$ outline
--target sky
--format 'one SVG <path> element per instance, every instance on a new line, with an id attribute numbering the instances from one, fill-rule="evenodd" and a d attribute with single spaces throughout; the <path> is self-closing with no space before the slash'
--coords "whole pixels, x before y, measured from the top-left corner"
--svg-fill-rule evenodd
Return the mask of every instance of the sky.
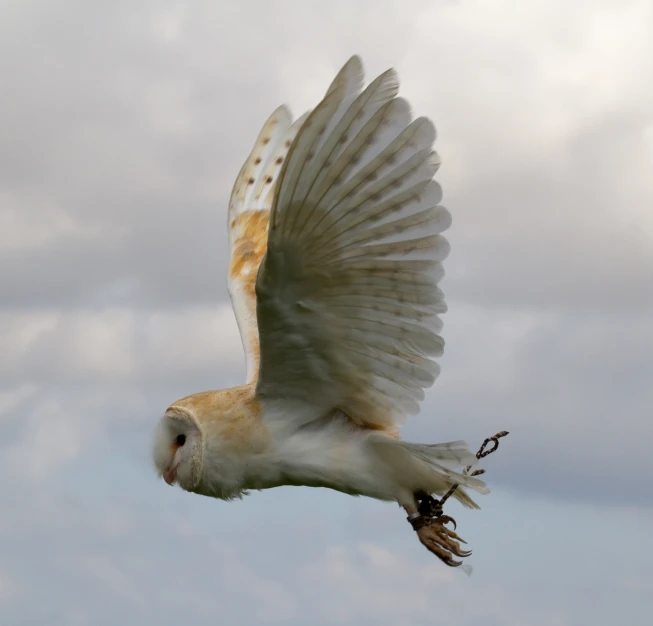
<path id="1" fill-rule="evenodd" d="M 493 0 L 312 1 L 0 0 L 0 500 L 0 623 L 15 626 L 311 624 L 493 626 L 643 626 L 649 623 L 653 583 L 653 460 L 653 80 L 653 4 L 647 0 Z M 361 55 L 369 79 L 394 66 L 414 113 L 434 120 L 442 165 L 436 177 L 453 218 L 443 287 L 450 310 L 443 316 L 446 345 L 440 378 L 404 431 L 405 438 L 428 443 L 463 438 L 473 447 L 501 428 L 512 432 L 485 464 L 491 494 L 479 497 L 480 512 L 450 508 L 472 550 L 472 576 L 445 567 L 419 544 L 398 506 L 317 489 L 279 488 L 227 503 L 171 489 L 156 476 L 150 454 L 153 429 L 170 402 L 189 393 L 243 383 L 244 359 L 226 288 L 226 210 L 231 186 L 265 118 L 282 102 L 299 115 L 317 104 L 337 71 L 353 53 Z"/>

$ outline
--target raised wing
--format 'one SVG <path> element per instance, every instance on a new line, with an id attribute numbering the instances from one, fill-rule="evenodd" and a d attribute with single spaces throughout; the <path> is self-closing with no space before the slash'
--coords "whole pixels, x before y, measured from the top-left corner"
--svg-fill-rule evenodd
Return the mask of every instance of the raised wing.
<path id="1" fill-rule="evenodd" d="M 300 118 L 294 124 L 288 107 L 280 106 L 270 116 L 259 133 L 252 151 L 242 168 L 233 187 L 228 211 L 229 229 L 230 261 L 228 279 L 228 288 L 246 356 L 247 383 L 255 381 L 258 374 L 259 358 L 259 344 L 256 314 L 255 281 L 260 262 L 266 251 L 269 214 L 274 191 L 281 168 L 293 140 L 306 115 Z"/>
<path id="2" fill-rule="evenodd" d="M 272 207 L 267 252 L 260 268 L 256 288 L 261 357 L 257 393 L 262 400 L 298 401 L 324 411 L 337 406 L 362 426 L 393 430 L 402 415 L 418 412 L 425 388 L 432 385 L 440 369 L 431 358 L 443 354 L 439 314 L 447 309 L 437 284 L 443 274 L 441 262 L 448 254 L 449 244 L 439 233 L 450 226 L 450 214 L 440 205 L 441 187 L 431 179 L 440 164 L 432 146 L 435 139 L 434 125 L 424 117 L 412 121 L 408 102 L 397 97 L 398 81 L 393 69 L 383 73 L 362 92 L 363 67 L 356 55 L 343 67 L 323 99 L 300 128 L 281 171 Z"/>

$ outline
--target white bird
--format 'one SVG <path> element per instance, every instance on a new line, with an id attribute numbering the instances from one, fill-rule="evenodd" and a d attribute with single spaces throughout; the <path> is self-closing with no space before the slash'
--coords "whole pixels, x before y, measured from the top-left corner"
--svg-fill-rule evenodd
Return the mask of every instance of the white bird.
<path id="1" fill-rule="evenodd" d="M 353 56 L 336 76 L 319 105 L 293 123 L 288 107 L 278 107 L 265 123 L 234 185 L 228 211 L 230 254 L 228 286 L 246 355 L 247 384 L 234 388 L 197 393 L 172 403 L 156 428 L 153 456 L 160 477 L 190 492 L 226 500 L 243 497 L 248 491 L 287 485 L 326 487 L 348 494 L 396 502 L 404 508 L 422 543 L 450 566 L 462 564 L 452 556 L 467 557 L 434 496 L 449 493 L 467 507 L 478 508 L 465 489 L 487 494 L 485 483 L 468 471 L 478 460 L 463 441 L 434 444 L 410 443 L 399 438 L 399 427 L 404 416 L 417 413 L 426 389 L 434 383 L 440 369 L 432 358 L 443 354 L 440 314 L 446 310 L 442 291 L 436 286 L 443 275 L 442 263 L 450 248 L 442 233 L 451 223 L 450 213 L 441 204 L 441 186 L 432 179 L 440 163 L 432 147 L 436 136 L 432 122 L 423 117 L 412 120 L 409 103 L 399 96 L 396 71 L 389 69 L 364 88 L 361 58 Z"/>

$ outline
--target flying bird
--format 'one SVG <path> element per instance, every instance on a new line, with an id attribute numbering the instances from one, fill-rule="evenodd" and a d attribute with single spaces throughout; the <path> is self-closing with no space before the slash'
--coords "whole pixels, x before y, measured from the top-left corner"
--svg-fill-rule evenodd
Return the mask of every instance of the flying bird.
<path id="1" fill-rule="evenodd" d="M 428 444 L 402 441 L 399 430 L 405 418 L 418 412 L 426 388 L 432 386 L 440 370 L 435 359 L 443 354 L 440 316 L 447 309 L 439 284 L 450 245 L 442 234 L 451 224 L 450 212 L 441 204 L 441 186 L 432 179 L 441 162 L 433 148 L 436 134 L 433 123 L 425 117 L 412 118 L 409 102 L 398 96 L 398 74 L 391 68 L 364 87 L 362 59 L 354 55 L 340 70 L 317 106 L 294 122 L 287 106 L 279 106 L 266 121 L 234 184 L 228 210 L 229 250 L 228 287 L 246 356 L 246 384 L 233 388 L 200 392 L 171 403 L 155 430 L 153 453 L 156 470 L 167 483 L 201 495 L 230 500 L 254 491 L 288 485 L 330 488 L 344 493 L 399 503 L 423 545 L 449 566 L 459 566 L 470 551 L 462 550 L 453 519 L 442 512 L 442 504 L 451 495 L 468 508 L 479 508 L 468 492 L 489 492 L 475 467 L 484 450 L 475 455 L 463 441 Z"/>

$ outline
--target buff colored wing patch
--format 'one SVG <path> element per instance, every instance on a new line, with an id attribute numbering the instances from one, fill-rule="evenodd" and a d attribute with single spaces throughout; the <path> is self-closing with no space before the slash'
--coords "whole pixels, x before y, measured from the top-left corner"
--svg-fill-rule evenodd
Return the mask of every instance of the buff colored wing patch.
<path id="1" fill-rule="evenodd" d="M 246 357 L 247 382 L 252 383 L 257 379 L 259 363 L 259 341 L 256 314 L 255 286 L 258 269 L 267 248 L 269 213 L 278 176 L 293 140 L 307 115 L 301 117 L 293 123 L 291 114 L 287 106 L 280 106 L 270 116 L 259 133 L 251 153 L 241 169 L 233 188 L 229 206 L 229 234 L 230 256 L 228 286 Z"/>

